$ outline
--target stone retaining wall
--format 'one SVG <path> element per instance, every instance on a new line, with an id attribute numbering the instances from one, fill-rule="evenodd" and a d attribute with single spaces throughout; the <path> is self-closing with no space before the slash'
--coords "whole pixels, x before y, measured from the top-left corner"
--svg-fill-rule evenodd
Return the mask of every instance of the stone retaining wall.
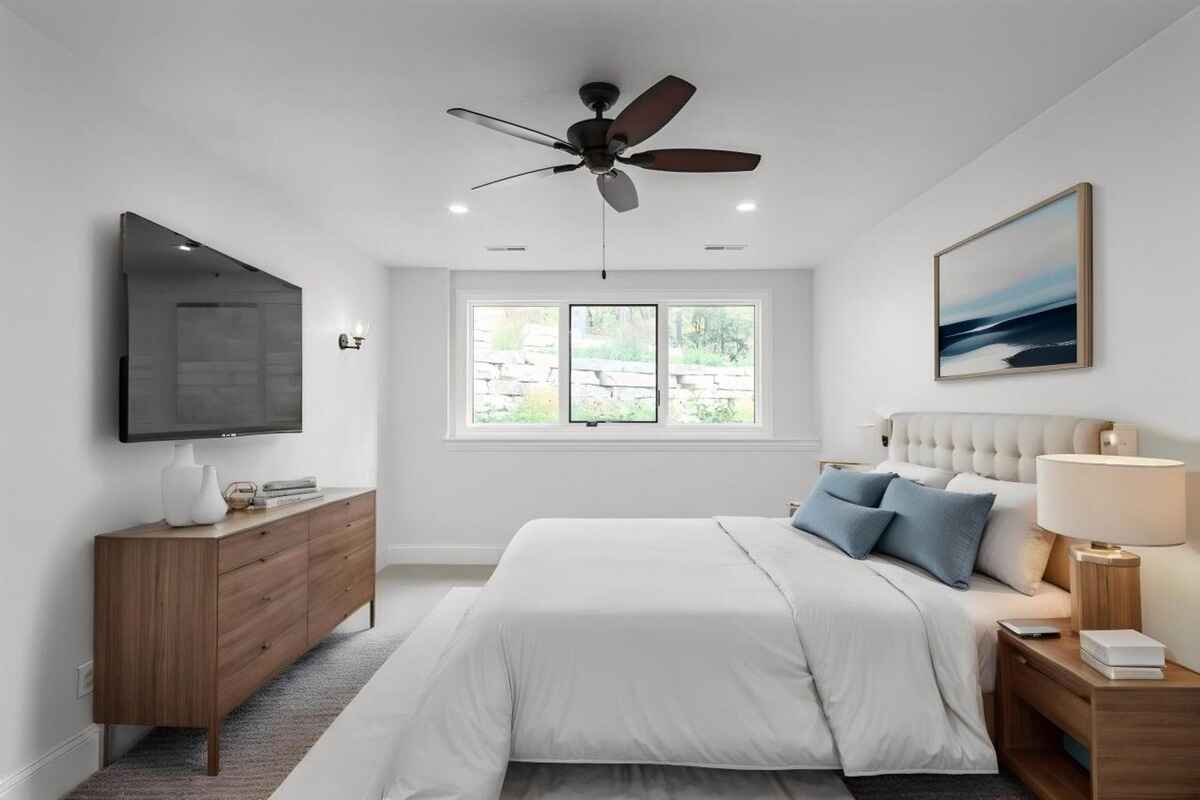
<path id="1" fill-rule="evenodd" d="M 520 402 L 522 397 L 540 392 L 555 392 L 559 381 L 558 356 L 551 352 L 538 352 L 527 349 L 522 352 L 506 351 L 476 353 L 474 367 L 475 408 L 482 410 L 510 410 Z M 599 359 L 575 359 L 572 364 L 572 396 L 591 399 L 624 402 L 654 398 L 655 366 L 652 362 L 633 362 Z M 708 407 L 753 404 L 755 383 L 752 368 L 676 364 L 669 367 L 670 396 L 687 404 L 697 402 Z"/>

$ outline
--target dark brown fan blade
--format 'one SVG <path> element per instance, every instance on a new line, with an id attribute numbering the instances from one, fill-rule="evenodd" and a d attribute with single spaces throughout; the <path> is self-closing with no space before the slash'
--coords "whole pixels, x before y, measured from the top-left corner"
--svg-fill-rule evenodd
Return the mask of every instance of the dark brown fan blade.
<path id="1" fill-rule="evenodd" d="M 462 108 L 452 108 L 447 110 L 448 114 L 502 133 L 556 149 L 578 154 L 575 148 L 566 141 L 534 129 L 477 112 Z"/>
<path id="2" fill-rule="evenodd" d="M 583 162 L 575 164 L 566 164 L 536 169 L 508 176 L 471 187 L 472 190 L 486 187 L 501 182 L 524 176 L 539 174 L 546 176 L 572 171 L 582 166 Z"/>
<path id="3" fill-rule="evenodd" d="M 683 172 L 719 172 L 752 171 L 758 166 L 761 156 L 757 154 L 721 150 L 701 149 L 661 149 L 641 152 L 626 158 L 620 158 L 621 162 L 653 170 Z"/>
<path id="4" fill-rule="evenodd" d="M 620 152 L 647 139 L 668 123 L 688 101 L 696 91 L 696 87 L 684 80 L 675 76 L 667 76 L 632 101 L 614 120 L 607 133 L 610 152 Z"/>
<path id="5" fill-rule="evenodd" d="M 617 170 L 612 170 L 611 172 L 597 175 L 597 185 L 606 202 L 617 212 L 624 212 L 638 207 L 638 199 L 636 189 L 632 181 L 627 174 Z"/>

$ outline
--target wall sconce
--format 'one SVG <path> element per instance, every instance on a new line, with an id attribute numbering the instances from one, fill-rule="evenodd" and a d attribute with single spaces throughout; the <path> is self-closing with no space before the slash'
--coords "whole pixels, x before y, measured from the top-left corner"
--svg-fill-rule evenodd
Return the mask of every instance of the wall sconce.
<path id="1" fill-rule="evenodd" d="M 340 349 L 344 350 L 348 349 L 361 350 L 365 341 L 369 329 L 369 325 L 362 321 L 357 321 L 354 326 L 353 334 L 342 333 L 339 337 L 338 344 Z"/>
<path id="2" fill-rule="evenodd" d="M 1139 452 L 1139 441 L 1138 430 L 1135 426 L 1124 423 L 1114 423 L 1112 430 L 1101 431 L 1100 438 L 1101 445 L 1100 452 L 1105 455 L 1137 456 Z"/>

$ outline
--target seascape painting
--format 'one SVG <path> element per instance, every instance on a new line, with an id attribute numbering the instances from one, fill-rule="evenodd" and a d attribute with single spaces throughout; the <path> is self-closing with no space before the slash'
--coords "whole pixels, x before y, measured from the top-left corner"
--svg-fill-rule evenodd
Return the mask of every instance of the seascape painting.
<path id="1" fill-rule="evenodd" d="M 935 255 L 936 325 L 935 379 L 942 379 L 1090 366 L 1091 279 L 1090 246 L 1090 184 L 1081 184 Z"/>

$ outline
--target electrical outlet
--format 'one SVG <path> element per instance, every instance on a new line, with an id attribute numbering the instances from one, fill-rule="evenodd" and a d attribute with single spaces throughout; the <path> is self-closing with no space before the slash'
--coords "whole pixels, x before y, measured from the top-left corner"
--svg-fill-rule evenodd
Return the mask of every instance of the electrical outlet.
<path id="1" fill-rule="evenodd" d="M 90 660 L 77 667 L 77 698 L 83 698 L 93 693 L 93 661 Z"/>

